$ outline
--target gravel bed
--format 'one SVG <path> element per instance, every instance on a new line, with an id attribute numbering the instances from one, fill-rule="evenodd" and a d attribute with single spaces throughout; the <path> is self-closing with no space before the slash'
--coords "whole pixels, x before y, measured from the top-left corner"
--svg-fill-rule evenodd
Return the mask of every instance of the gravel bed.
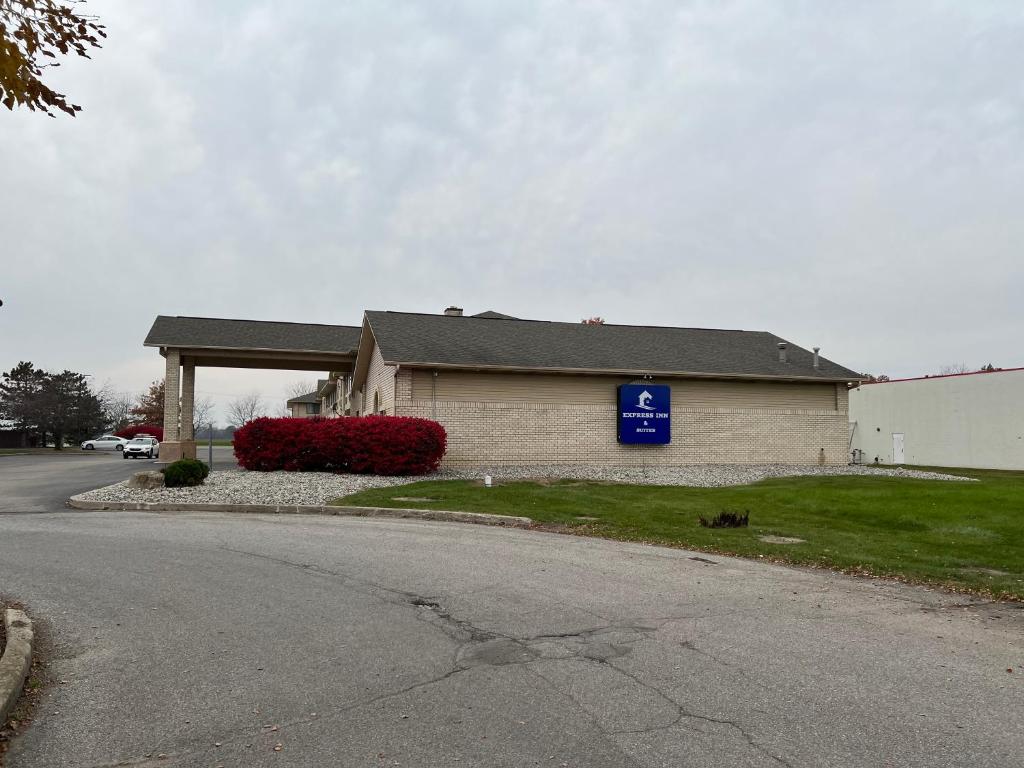
<path id="1" fill-rule="evenodd" d="M 652 468 L 543 465 L 470 470 L 450 469 L 420 477 L 392 477 L 322 473 L 271 472 L 267 473 L 238 470 L 214 471 L 202 486 L 191 488 L 132 489 L 124 482 L 83 493 L 83 498 L 96 501 L 209 503 L 224 504 L 317 505 L 367 489 L 397 486 L 422 480 L 479 479 L 490 473 L 496 482 L 529 479 L 569 479 L 647 485 L 674 485 L 700 487 L 717 487 L 747 484 L 770 478 L 796 476 L 836 476 L 840 475 L 885 476 L 960 481 L 973 479 L 945 474 L 912 470 L 866 466 L 704 465 Z"/>
<path id="2" fill-rule="evenodd" d="M 128 488 L 127 481 L 81 494 L 86 500 L 104 501 L 163 503 L 172 502 L 230 504 L 295 505 L 320 505 L 359 491 L 414 482 L 422 478 L 340 474 L 313 472 L 250 472 L 243 470 L 212 471 L 202 486 L 193 487 L 142 489 Z"/>
<path id="3" fill-rule="evenodd" d="M 672 467 L 606 467 L 563 465 L 507 467 L 469 472 L 462 470 L 443 470 L 437 474 L 437 478 L 480 478 L 486 471 L 497 481 L 541 478 L 582 480 L 647 485 L 676 485 L 698 487 L 721 487 L 754 483 L 765 479 L 795 476 L 882 476 L 957 481 L 969 481 L 975 479 L 933 472 L 861 465 L 827 466 L 755 465 L 732 465 L 719 464 Z"/>

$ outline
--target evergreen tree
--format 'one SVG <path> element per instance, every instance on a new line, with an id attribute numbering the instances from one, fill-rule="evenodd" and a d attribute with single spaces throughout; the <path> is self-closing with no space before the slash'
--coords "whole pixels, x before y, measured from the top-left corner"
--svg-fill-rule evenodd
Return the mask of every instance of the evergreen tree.
<path id="1" fill-rule="evenodd" d="M 18 428 L 39 434 L 44 445 L 48 436 L 52 436 L 56 450 L 62 449 L 65 439 L 79 440 L 94 436 L 105 428 L 105 417 L 101 400 L 89 385 L 85 375 L 67 370 L 54 374 L 33 367 L 32 363 L 23 361 L 10 371 L 3 374 L 0 383 L 0 416 L 12 422 Z"/>
<path id="2" fill-rule="evenodd" d="M 55 374 L 47 374 L 41 396 L 44 407 L 44 422 L 47 431 L 53 435 L 55 447 L 60 451 L 66 438 L 76 442 L 93 437 L 104 429 L 106 420 L 101 401 L 89 386 L 85 375 L 67 370 Z"/>
<path id="3" fill-rule="evenodd" d="M 36 369 L 31 362 L 22 361 L 10 371 L 3 373 L 0 382 L 0 417 L 12 423 L 15 428 L 39 434 L 45 443 L 42 424 L 46 420 L 41 396 L 46 380 L 46 373 L 40 369 Z"/>

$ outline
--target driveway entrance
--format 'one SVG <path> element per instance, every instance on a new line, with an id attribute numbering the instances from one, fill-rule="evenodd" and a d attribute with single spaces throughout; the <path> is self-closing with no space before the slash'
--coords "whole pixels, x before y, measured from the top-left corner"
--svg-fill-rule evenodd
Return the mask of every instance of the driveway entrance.
<path id="1" fill-rule="evenodd" d="M 0 516 L 0 584 L 48 621 L 55 642 L 49 670 L 56 682 L 7 756 L 7 768 L 74 766 L 353 766 L 619 768 L 675 766 L 903 766 L 1001 768 L 1023 765 L 1021 611 L 927 590 L 678 550 L 550 534 L 457 524 L 285 516 L 60 512 L 48 515 Z"/>

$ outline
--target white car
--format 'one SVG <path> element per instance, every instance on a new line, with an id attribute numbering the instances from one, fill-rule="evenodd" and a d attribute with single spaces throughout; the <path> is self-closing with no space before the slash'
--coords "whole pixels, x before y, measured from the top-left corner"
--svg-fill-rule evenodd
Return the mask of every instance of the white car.
<path id="1" fill-rule="evenodd" d="M 81 450 L 111 450 L 122 451 L 129 441 L 127 439 L 111 435 L 104 435 L 100 437 L 92 440 L 88 440 L 81 443 Z"/>
<path id="2" fill-rule="evenodd" d="M 154 437 L 141 437 L 137 436 L 128 442 L 123 450 L 123 459 L 144 457 L 152 459 L 159 457 L 159 443 Z"/>

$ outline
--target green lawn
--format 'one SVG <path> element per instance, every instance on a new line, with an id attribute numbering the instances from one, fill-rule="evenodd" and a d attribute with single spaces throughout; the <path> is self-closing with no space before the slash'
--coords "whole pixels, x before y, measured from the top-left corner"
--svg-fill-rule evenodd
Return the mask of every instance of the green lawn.
<path id="1" fill-rule="evenodd" d="M 432 481 L 362 492 L 335 502 L 356 505 L 431 508 L 527 516 L 540 523 L 566 527 L 585 534 L 835 568 L 851 572 L 889 576 L 1007 598 L 1024 599 L 1024 473 L 957 469 L 954 473 L 978 478 L 978 482 L 953 482 L 882 477 L 803 477 L 769 480 L 752 485 L 710 489 L 664 486 L 635 486 L 572 481 L 507 483 L 488 489 L 473 481 Z M 749 528 L 711 529 L 698 525 L 698 515 L 710 517 L 724 510 L 750 513 Z M 759 540 L 765 535 L 801 538 L 805 543 L 775 544 Z M 428 497 L 430 502 L 398 500 L 394 497 Z"/>

